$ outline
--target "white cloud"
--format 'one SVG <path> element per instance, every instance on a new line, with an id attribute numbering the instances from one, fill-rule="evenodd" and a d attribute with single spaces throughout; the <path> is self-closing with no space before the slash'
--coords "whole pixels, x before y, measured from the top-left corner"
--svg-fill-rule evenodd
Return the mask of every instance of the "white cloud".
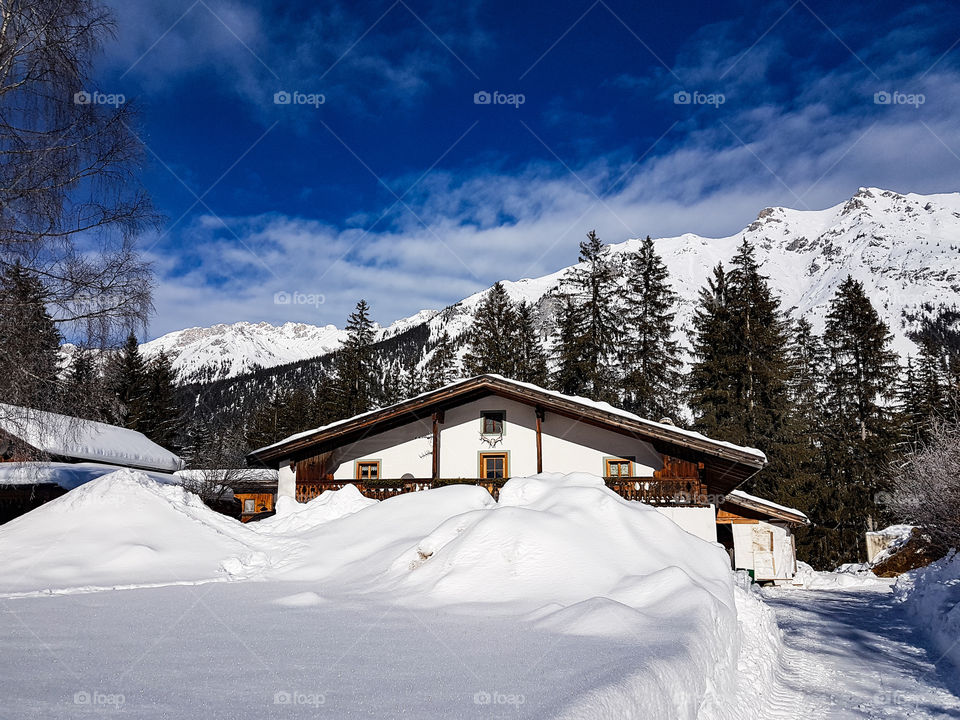
<path id="1" fill-rule="evenodd" d="M 341 323 L 360 296 L 367 299 L 382 324 L 427 307 L 441 308 L 496 281 L 550 273 L 576 260 L 577 244 L 592 227 L 609 243 L 648 234 L 662 238 L 690 231 L 713 238 L 733 234 L 748 224 L 767 205 L 820 209 L 844 201 L 861 186 L 880 186 L 903 192 L 945 192 L 955 190 L 960 161 L 960 128 L 956 123 L 960 77 L 945 60 L 924 75 L 936 58 L 934 49 L 909 49 L 897 29 L 862 51 L 882 80 L 877 80 L 852 56 L 829 72 L 802 58 L 796 62 L 794 95 L 783 98 L 783 88 L 767 83 L 771 69 L 792 60 L 777 41 L 766 42 L 740 57 L 746 47 L 734 41 L 729 26 L 705 29 L 682 55 L 676 72 L 709 91 L 720 85 L 723 72 L 737 62 L 722 89 L 730 94 L 723 110 L 697 109 L 635 168 L 621 147 L 570 173 L 559 163 L 536 161 L 514 173 L 479 166 L 467 174 L 433 171 L 405 199 L 413 212 L 401 205 L 371 229 L 380 209 L 349 208 L 350 224 L 341 226 L 281 214 L 224 219 L 240 241 L 206 216 L 177 231 L 177 239 L 190 238 L 189 251 L 178 241 L 177 257 L 157 257 L 160 279 L 152 335 L 191 325 L 239 321 Z M 874 106 L 872 94 L 889 82 L 890 88 L 925 93 L 928 101 L 920 108 Z M 676 109 L 662 84 L 643 78 L 618 78 L 618 85 L 653 93 L 671 117 Z M 328 301 L 318 308 L 273 304 L 274 292 L 322 293 Z M 876 48 L 897 41 L 903 52 L 883 55 Z M 390 187 L 407 187 L 414 176 L 386 179 Z M 565 107 L 550 107 L 552 117 L 564 117 Z M 531 138 L 518 121 L 514 132 Z"/>

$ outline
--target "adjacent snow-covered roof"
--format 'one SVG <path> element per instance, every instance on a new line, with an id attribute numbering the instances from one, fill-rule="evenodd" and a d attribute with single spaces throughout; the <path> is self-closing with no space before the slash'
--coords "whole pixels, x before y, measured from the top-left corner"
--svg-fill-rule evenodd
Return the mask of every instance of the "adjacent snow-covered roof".
<path id="1" fill-rule="evenodd" d="M 304 439 L 329 432 L 364 419 L 372 418 L 380 414 L 386 414 L 402 406 L 428 400 L 434 396 L 444 395 L 463 387 L 469 387 L 486 380 L 527 390 L 571 403 L 575 403 L 583 407 L 620 417 L 678 439 L 684 438 L 706 444 L 718 448 L 725 448 L 754 458 L 758 466 L 766 462 L 765 454 L 757 449 L 735 445 L 731 443 L 712 439 L 700 433 L 680 428 L 673 425 L 652 421 L 608 404 L 577 396 L 570 396 L 532 384 L 518 381 L 495 374 L 487 374 L 454 382 L 438 389 L 423 393 L 395 405 L 370 411 L 353 417 L 344 419 L 313 429 L 292 435 L 278 442 L 253 451 L 250 456 L 265 454 Z"/>
<path id="2" fill-rule="evenodd" d="M 149 470 L 172 472 L 183 467 L 183 461 L 175 454 L 155 443 L 139 432 L 103 423 L 75 418 L 55 413 L 27 409 L 0 403 L 0 429 L 48 455 Z"/>
<path id="3" fill-rule="evenodd" d="M 123 470 L 117 466 L 98 463 L 86 463 L 44 462 L 14 462 L 0 463 L 0 485 L 33 485 L 52 484 L 70 490 L 109 474 Z M 152 471 L 140 471 L 153 480 L 165 484 L 180 484 L 180 479 L 174 474 Z"/>
<path id="4" fill-rule="evenodd" d="M 777 517 L 782 517 L 786 519 L 793 519 L 786 516 L 794 516 L 798 522 L 803 522 L 805 525 L 810 523 L 809 519 L 802 511 L 775 503 L 769 500 L 755 496 L 739 490 L 734 490 L 727 495 L 727 501 L 731 502 L 735 504 L 759 510 L 763 509 L 769 511 Z"/>

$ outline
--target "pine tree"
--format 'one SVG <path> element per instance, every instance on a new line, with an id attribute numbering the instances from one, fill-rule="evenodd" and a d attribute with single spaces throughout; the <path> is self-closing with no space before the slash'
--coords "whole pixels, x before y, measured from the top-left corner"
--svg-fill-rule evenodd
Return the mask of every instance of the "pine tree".
<path id="1" fill-rule="evenodd" d="M 178 396 L 176 384 L 176 375 L 169 357 L 162 350 L 145 367 L 147 392 L 143 413 L 140 419 L 139 428 L 147 437 L 163 447 L 170 449 L 177 449 L 180 435 L 183 412 Z"/>
<path id="2" fill-rule="evenodd" d="M 555 369 L 552 380 L 552 387 L 563 394 L 581 396 L 588 393 L 584 340 L 581 329 L 580 311 L 572 297 L 566 296 L 561 299 L 561 305 L 557 313 L 554 336 Z"/>
<path id="3" fill-rule="evenodd" d="M 534 320 L 533 309 L 530 304 L 523 301 L 516 307 L 516 336 L 513 340 L 514 354 L 513 363 L 515 368 L 513 377 L 517 380 L 545 387 L 549 379 L 546 354 L 540 341 Z"/>
<path id="4" fill-rule="evenodd" d="M 94 353 L 89 349 L 79 347 L 74 350 L 70 366 L 66 375 L 64 386 L 63 410 L 68 415 L 84 419 L 105 422 L 109 422 L 118 414 L 118 403 L 112 392 L 106 385 L 106 380 L 96 363 Z"/>
<path id="5" fill-rule="evenodd" d="M 403 382 L 401 370 L 399 362 L 395 363 L 390 362 L 384 369 L 379 406 L 389 406 L 397 403 L 404 399 L 403 390 Z"/>
<path id="6" fill-rule="evenodd" d="M 119 403 L 118 415 L 114 419 L 117 424 L 132 429 L 139 430 L 146 411 L 149 392 L 149 383 L 147 375 L 146 365 L 139 350 L 139 344 L 135 335 L 131 331 L 124 345 L 113 359 L 109 375 L 111 387 Z"/>
<path id="7" fill-rule="evenodd" d="M 699 298 L 692 322 L 694 333 L 691 342 L 693 359 L 688 382 L 689 403 L 693 414 L 696 427 L 710 437 L 721 438 L 728 432 L 733 423 L 735 390 L 733 356 L 738 350 L 734 345 L 732 321 L 728 298 L 728 279 L 722 264 L 718 264 L 713 270 L 706 286 L 699 291 Z"/>
<path id="8" fill-rule="evenodd" d="M 624 362 L 626 369 L 624 381 L 624 403 L 627 408 L 645 417 L 656 419 L 666 416 L 676 417 L 680 404 L 680 356 L 679 345 L 673 338 L 676 297 L 668 281 L 669 273 L 648 235 L 637 251 L 630 256 L 626 298 L 625 319 L 633 334 L 626 344 Z"/>
<path id="9" fill-rule="evenodd" d="M 468 376 L 493 373 L 513 378 L 515 369 L 512 341 L 517 325 L 516 310 L 501 282 L 497 282 L 488 292 L 479 305 L 467 337 L 468 349 L 463 360 L 464 370 Z"/>
<path id="10" fill-rule="evenodd" d="M 45 306 L 43 285 L 34 274 L 18 264 L 8 265 L 0 278 L 0 397 L 4 403 L 40 410 L 57 410 L 61 399 L 61 382 L 59 376 L 59 350 L 61 336 Z"/>
<path id="11" fill-rule="evenodd" d="M 809 321 L 801 317 L 794 325 L 789 352 L 790 376 L 788 385 L 791 409 L 787 435 L 776 449 L 780 476 L 765 470 L 757 475 L 752 487 L 753 492 L 785 505 L 798 508 L 812 518 L 819 518 L 823 512 L 821 507 L 823 466 L 822 441 L 822 404 L 824 355 L 821 339 L 815 334 Z M 812 559 L 811 539 L 808 530 L 800 528 L 795 535 L 801 557 Z"/>
<path id="12" fill-rule="evenodd" d="M 773 456 L 768 474 L 777 475 L 777 446 L 783 441 L 790 410 L 788 383 L 790 377 L 788 324 L 780 308 L 780 302 L 759 270 L 752 247 L 744 240 L 731 262 L 732 269 L 728 278 L 728 299 L 733 331 L 734 413 L 732 426 L 726 439 L 758 447 Z"/>
<path id="13" fill-rule="evenodd" d="M 583 386 L 588 397 L 597 400 L 616 402 L 617 370 L 614 364 L 618 354 L 621 321 L 617 312 L 617 295 L 616 272 L 609 258 L 609 248 L 603 245 L 595 231 L 589 231 L 586 241 L 580 243 L 579 265 L 573 267 L 568 273 L 566 280 L 571 289 L 571 298 L 578 311 L 571 316 L 578 322 L 577 333 L 582 357 Z"/>
<path id="14" fill-rule="evenodd" d="M 374 337 L 373 324 L 369 316 L 369 307 L 365 301 L 361 299 L 349 317 L 345 328 L 348 336 L 343 346 L 338 352 L 335 359 L 337 381 L 336 398 L 340 417 L 349 417 L 371 410 L 375 396 L 375 370 L 372 349 Z"/>
<path id="15" fill-rule="evenodd" d="M 438 339 L 432 355 L 425 365 L 425 381 L 427 390 L 433 390 L 451 383 L 457 376 L 457 361 L 456 352 L 448 332 L 443 330 Z"/>
<path id="16" fill-rule="evenodd" d="M 891 349 L 892 336 L 865 294 L 862 284 L 848 276 L 840 285 L 831 303 L 824 338 L 827 360 L 825 387 L 824 453 L 827 460 L 823 480 L 828 498 L 820 523 L 825 529 L 820 551 L 825 562 L 855 561 L 863 556 L 862 543 L 863 532 L 874 528 L 882 512 L 879 493 L 886 489 L 881 479 L 890 459 L 896 433 L 893 415 L 887 402 L 892 398 L 897 369 L 896 356 Z"/>

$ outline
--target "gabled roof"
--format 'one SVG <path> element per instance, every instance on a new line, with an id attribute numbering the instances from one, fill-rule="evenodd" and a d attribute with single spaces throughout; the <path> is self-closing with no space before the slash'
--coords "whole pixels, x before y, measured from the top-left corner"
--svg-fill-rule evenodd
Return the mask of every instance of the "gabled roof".
<path id="1" fill-rule="evenodd" d="M 739 490 L 735 490 L 727 495 L 725 503 L 729 503 L 778 520 L 782 520 L 787 522 L 808 525 L 812 523 L 802 511 L 775 503 L 769 500 L 745 493 Z"/>
<path id="2" fill-rule="evenodd" d="M 178 456 L 155 443 L 139 432 L 103 423 L 66 416 L 60 414 L 0 404 L 0 430 L 49 456 L 98 462 L 139 469 L 172 472 L 182 468 L 183 462 Z"/>
<path id="3" fill-rule="evenodd" d="M 651 421 L 607 404 L 579 397 L 569 396 L 534 385 L 505 378 L 498 375 L 486 374 L 459 381 L 385 408 L 378 409 L 291 436 L 281 441 L 254 451 L 248 455 L 248 462 L 276 467 L 283 462 L 304 459 L 363 437 L 427 417 L 433 412 L 462 404 L 492 394 L 511 399 L 590 424 L 648 441 L 665 453 L 712 460 L 706 479 L 721 487 L 734 487 L 766 464 L 766 459 L 762 451 L 711 439 L 701 434 L 668 424 Z"/>

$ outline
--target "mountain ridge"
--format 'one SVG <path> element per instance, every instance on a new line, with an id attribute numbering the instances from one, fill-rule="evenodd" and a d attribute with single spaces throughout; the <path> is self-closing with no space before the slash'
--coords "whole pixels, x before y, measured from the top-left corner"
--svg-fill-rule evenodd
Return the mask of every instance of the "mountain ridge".
<path id="1" fill-rule="evenodd" d="M 709 238 L 690 233 L 653 241 L 669 270 L 673 287 L 680 297 L 676 322 L 681 341 L 689 327 L 698 291 L 717 262 L 727 263 L 743 239 L 754 245 L 757 258 L 788 313 L 809 318 L 817 332 L 823 329 L 827 307 L 839 283 L 849 274 L 864 283 L 868 295 L 893 332 L 895 349 L 903 355 L 916 351 L 907 334 L 925 309 L 954 305 L 960 297 L 960 193 L 902 194 L 878 188 L 861 188 L 851 198 L 824 210 L 799 210 L 783 207 L 764 207 L 753 222 L 733 236 Z M 333 325 L 320 326 L 291 322 L 277 325 L 245 322 L 179 330 L 141 345 L 146 356 L 166 350 L 182 383 L 230 378 L 257 368 L 267 368 L 330 354 L 341 345 L 346 332 Z M 376 340 L 383 340 L 426 324 L 431 341 L 445 329 L 456 339 L 468 329 L 485 289 L 440 310 L 424 310 L 384 327 L 376 325 Z M 535 307 L 544 345 L 550 345 L 554 296 L 561 291 L 567 267 L 541 277 L 501 281 L 513 300 L 525 300 Z M 612 259 L 636 250 L 642 240 L 635 238 L 609 245 Z"/>

